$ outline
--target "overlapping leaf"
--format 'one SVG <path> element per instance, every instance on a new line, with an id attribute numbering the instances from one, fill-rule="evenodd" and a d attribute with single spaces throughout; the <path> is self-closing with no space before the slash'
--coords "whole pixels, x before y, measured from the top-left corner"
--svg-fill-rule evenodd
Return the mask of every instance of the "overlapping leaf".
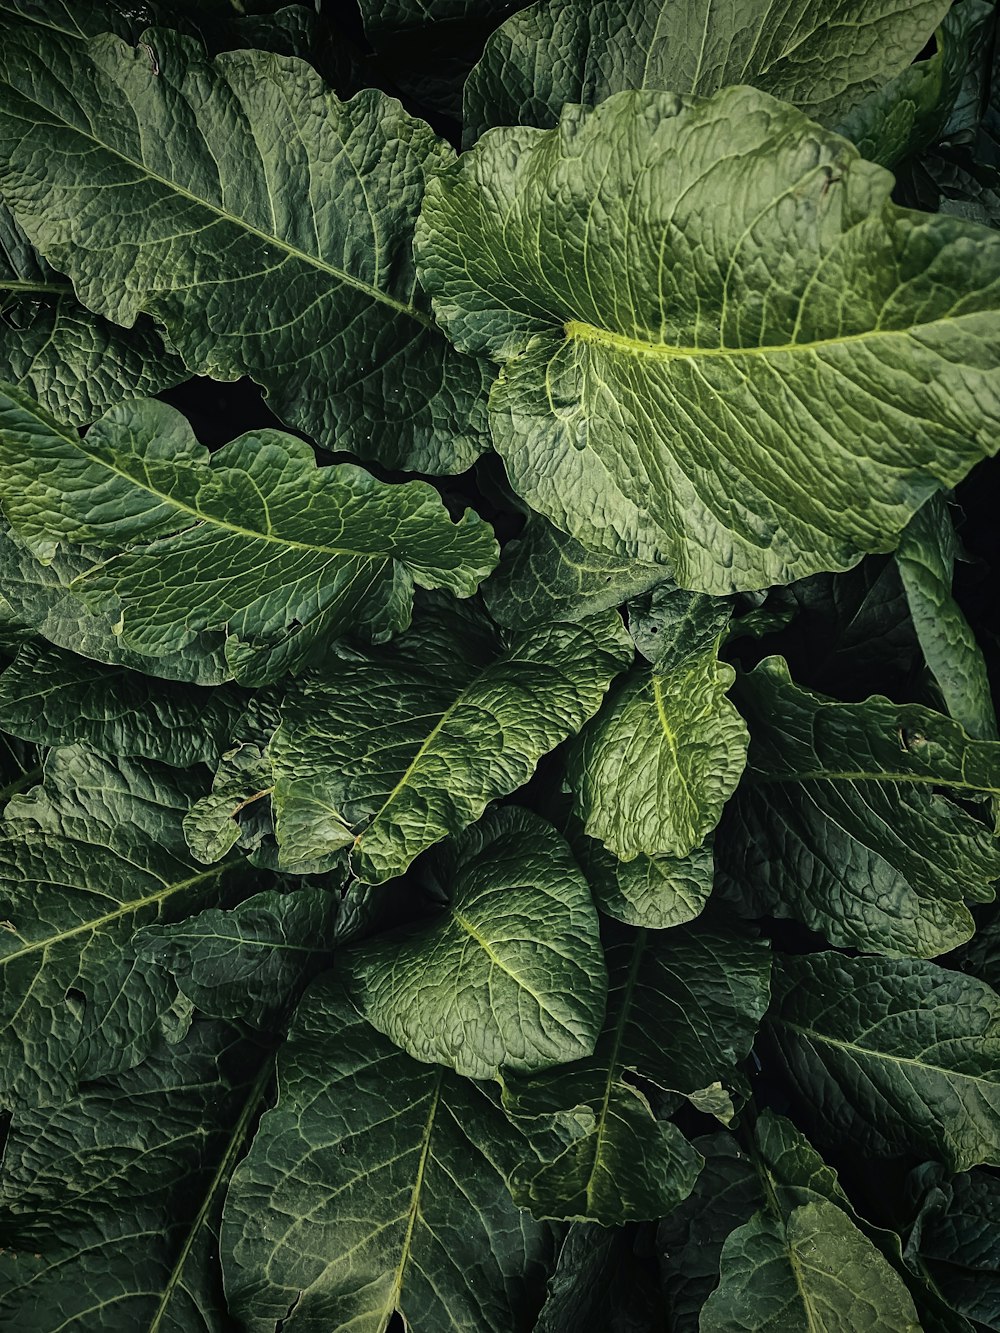
<path id="1" fill-rule="evenodd" d="M 911 1192 L 918 1195 L 919 1209 L 907 1241 L 906 1259 L 916 1273 L 930 1281 L 955 1311 L 987 1328 L 1000 1329 L 1000 1183 L 995 1176 L 979 1170 L 948 1178 L 938 1163 L 929 1163 L 914 1172 L 908 1184 Z"/>
<path id="2" fill-rule="evenodd" d="M 572 839 L 573 851 L 588 877 L 596 904 L 607 915 L 633 926 L 661 930 L 685 923 L 697 917 L 705 906 L 714 887 L 714 856 L 711 840 L 684 857 L 638 856 L 630 862 L 622 862 L 600 844 L 577 829 Z"/>
<path id="3" fill-rule="evenodd" d="M 1000 407 L 997 370 L 1000 239 L 952 218 L 917 215 L 890 203 L 891 176 L 861 159 L 850 144 L 758 90 L 733 87 L 701 102 L 653 92 L 619 93 L 593 110 L 569 107 L 554 130 L 498 129 L 429 186 L 416 236 L 420 272 L 441 321 L 458 346 L 505 363 L 489 400 L 494 439 L 515 490 L 555 525 L 598 552 L 669 563 L 680 586 L 717 594 L 786 582 L 821 569 L 846 569 L 867 552 L 891 550 L 908 518 L 935 489 L 955 482 L 995 446 Z"/>

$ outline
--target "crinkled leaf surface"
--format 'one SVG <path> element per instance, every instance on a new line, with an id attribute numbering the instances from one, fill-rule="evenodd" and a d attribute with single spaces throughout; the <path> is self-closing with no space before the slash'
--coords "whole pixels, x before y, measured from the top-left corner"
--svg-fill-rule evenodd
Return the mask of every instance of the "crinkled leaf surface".
<path id="1" fill-rule="evenodd" d="M 497 810 L 440 850 L 428 871 L 446 896 L 447 906 L 427 922 L 390 937 L 382 936 L 346 954 L 338 969 L 362 1014 L 415 1059 L 447 1065 L 471 1079 L 495 1078 L 502 1070 L 533 1071 L 591 1055 L 604 1018 L 607 980 L 596 913 L 587 884 L 566 843 L 548 823 L 527 811 L 509 807 Z"/>
<path id="2" fill-rule="evenodd" d="M 141 1060 L 167 1020 L 177 992 L 171 980 L 136 961 L 128 946 L 138 926 L 183 918 L 207 902 L 220 902 L 252 883 L 252 873 L 241 862 L 224 862 L 207 870 L 191 861 L 181 830 L 183 814 L 203 787 L 201 778 L 141 761 L 105 758 L 76 746 L 51 751 L 46 760 L 43 785 L 8 802 L 0 843 L 0 974 L 2 978 L 0 1090 L 3 1100 L 44 1101 L 65 1097 L 76 1081 L 127 1068 Z"/>
<path id="3" fill-rule="evenodd" d="M 294 58 L 248 49 L 207 59 L 199 43 L 158 28 L 133 45 L 109 34 L 84 43 L 53 30 L 10 25 L 0 60 L 0 187 L 18 222 L 47 261 L 72 279 L 79 299 L 98 315 L 129 326 L 143 310 L 163 325 L 191 371 L 225 380 L 250 375 L 265 387 L 276 414 L 333 446 L 419 471 L 462 471 L 481 450 L 481 367 L 455 354 L 436 327 L 416 280 L 409 248 L 426 178 L 452 159 L 451 149 L 396 102 L 373 88 L 341 103 L 307 64 Z"/>
<path id="4" fill-rule="evenodd" d="M 223 1025 L 198 1023 L 180 1045 L 161 1044 L 139 1068 L 85 1085 L 76 1100 L 60 1108 L 18 1109 L 6 1141 L 0 1203 L 0 1281 L 0 1329 L 55 1333 L 59 1329 L 157 1330 L 161 1333 L 221 1333 L 228 1327 L 218 1254 L 218 1232 L 224 1195 L 232 1171 L 262 1108 L 274 1069 L 270 1051 L 239 1039 Z"/>
<path id="5" fill-rule="evenodd" d="M 458 346 L 504 362 L 490 399 L 492 431 L 514 490 L 557 526 L 596 551 L 669 564 L 680 586 L 716 594 L 780 584 L 822 569 L 846 569 L 867 552 L 891 550 L 910 516 L 935 489 L 953 484 L 996 447 L 999 406 L 1000 238 L 954 219 L 916 214 L 890 203 L 891 176 L 794 109 L 755 89 L 731 87 L 702 102 L 654 92 L 622 92 L 592 110 L 569 106 L 556 130 L 497 129 L 430 185 L 415 238 L 421 273 L 439 318 Z"/>
<path id="6" fill-rule="evenodd" d="M 160 680 L 123 667 L 107 667 L 36 640 L 22 645 L 14 662 L 0 675 L 0 730 L 47 747 L 81 742 L 104 753 L 151 759 L 177 767 L 189 767 L 198 763 L 216 763 L 246 702 L 242 691 L 230 686 L 212 690 Z"/>
<path id="7" fill-rule="evenodd" d="M 572 839 L 573 851 L 588 877 L 596 904 L 606 915 L 633 926 L 661 930 L 682 924 L 697 917 L 705 907 L 713 888 L 714 858 L 711 840 L 684 857 L 652 857 L 640 855 L 628 862 L 621 861 L 594 839 L 579 832 Z"/>
<path id="8" fill-rule="evenodd" d="M 680 927 L 668 932 L 637 931 L 608 946 L 609 993 L 606 1022 L 593 1057 L 542 1074 L 506 1079 L 504 1103 L 514 1117 L 546 1117 L 556 1137 L 553 1146 L 520 1164 L 510 1181 L 514 1199 L 537 1215 L 595 1221 L 608 1225 L 663 1216 L 691 1191 L 701 1160 L 674 1124 L 658 1118 L 632 1076 L 636 1074 L 659 1088 L 689 1096 L 699 1094 L 718 1080 L 732 1085 L 736 1062 L 746 1056 L 768 1000 L 769 954 L 764 944 L 705 928 Z"/>
<path id="9" fill-rule="evenodd" d="M 1000 1180 L 984 1171 L 975 1171 L 944 1179 L 941 1167 L 935 1163 L 917 1169 L 908 1183 L 922 1185 L 925 1191 L 906 1249 L 906 1259 L 917 1273 L 926 1275 L 953 1309 L 991 1330 L 1000 1328 Z"/>
<path id="10" fill-rule="evenodd" d="M 449 1326 L 493 1333 L 528 1333 L 543 1299 L 545 1276 L 555 1248 L 549 1230 L 515 1207 L 498 1171 L 520 1147 L 521 1136 L 481 1089 L 447 1071 L 414 1061 L 358 1017 L 337 983 L 320 979 L 306 992 L 278 1061 L 278 1105 L 264 1117 L 249 1154 L 237 1170 L 226 1204 L 222 1241 L 226 1288 L 231 1310 L 250 1333 L 323 1333 L 346 1328 L 383 1333 L 397 1308 L 413 1333 L 438 1333 Z"/>
<path id="11" fill-rule="evenodd" d="M 491 126 L 522 124 L 551 128 L 565 103 L 594 104 L 619 91 L 643 88 L 706 96 L 732 84 L 749 84 L 796 105 L 819 121 L 833 126 L 861 99 L 915 59 L 948 9 L 944 0 L 919 0 L 902 6 L 890 0 L 838 0 L 818 6 L 803 0 L 612 0 L 546 0 L 509 19 L 491 39 L 465 90 L 465 119 L 470 139 Z"/>
<path id="12" fill-rule="evenodd" d="M 700 845 L 715 827 L 744 770 L 748 739 L 746 726 L 726 694 L 736 678 L 734 668 L 717 660 L 721 637 L 729 618 L 729 606 L 673 588 L 655 595 L 665 607 L 661 614 L 638 623 L 643 627 L 637 642 L 641 652 L 650 653 L 649 640 L 656 644 L 653 668 L 636 667 L 614 687 L 597 718 L 584 730 L 569 760 L 569 779 L 576 795 L 576 809 L 588 835 L 598 839 L 623 862 L 640 856 L 684 858 Z"/>
<path id="13" fill-rule="evenodd" d="M 988 827 L 944 793 L 972 799 L 1000 793 L 1000 745 L 970 739 L 956 722 L 919 705 L 897 705 L 877 696 L 859 704 L 844 704 L 795 686 L 782 659 L 769 658 L 740 680 L 736 696 L 752 736 L 747 774 L 716 843 L 727 888 L 754 912 L 792 916 L 836 943 L 881 952 L 933 956 L 959 945 L 973 933 L 973 920 L 965 901 L 990 902 L 1000 870 L 1000 846 Z"/>
<path id="14" fill-rule="evenodd" d="M 809 1109 L 812 1123 L 831 1140 L 850 1143 L 855 1150 L 890 1156 L 906 1151 L 931 1154 L 954 1170 L 963 1170 L 977 1163 L 1000 1163 L 1000 997 L 980 981 L 921 960 L 856 957 L 821 953 L 783 958 L 774 975 L 775 1002 L 769 1026 L 792 1084 Z"/>
<path id="15" fill-rule="evenodd" d="M 103 558 L 73 580 L 73 590 L 95 609 L 117 611 L 121 641 L 134 651 L 151 657 L 198 647 L 198 634 L 207 631 L 224 643 L 227 665 L 236 677 L 256 685 L 303 664 L 325 640 L 358 626 L 384 637 L 408 623 L 413 586 L 442 587 L 467 597 L 497 561 L 492 530 L 470 509 L 454 524 L 437 493 L 424 482 L 387 485 L 351 463 L 318 468 L 311 447 L 294 437 L 267 429 L 242 436 L 209 456 L 177 410 L 152 400 L 115 407 L 81 439 L 12 388 L 0 396 L 0 499 L 14 530 L 44 558 L 56 542 L 99 547 Z"/>
<path id="16" fill-rule="evenodd" d="M 278 840 L 285 869 L 349 847 L 353 871 L 366 881 L 381 882 L 401 873 L 421 851 L 479 818 L 490 799 L 504 796 L 528 780 L 541 757 L 575 732 L 596 712 L 613 677 L 631 660 L 632 646 L 617 614 L 607 613 L 579 622 L 502 635 L 476 608 L 453 608 L 439 602 L 419 615 L 412 630 L 388 647 L 364 653 L 343 649 L 289 694 L 282 708 L 282 722 L 270 744 Z"/>

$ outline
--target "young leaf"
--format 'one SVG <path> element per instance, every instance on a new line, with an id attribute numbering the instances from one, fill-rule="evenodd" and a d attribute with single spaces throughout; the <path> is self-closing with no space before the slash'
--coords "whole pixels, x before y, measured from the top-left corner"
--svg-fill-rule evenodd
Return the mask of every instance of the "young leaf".
<path id="1" fill-rule="evenodd" d="M 498 129 L 430 184 L 415 237 L 421 276 L 443 325 L 459 347 L 505 363 L 489 400 L 493 434 L 514 490 L 557 526 L 596 551 L 669 564 L 680 586 L 718 595 L 785 582 L 819 570 L 847 568 L 867 552 L 891 550 L 908 519 L 933 491 L 956 482 L 995 447 L 1000 408 L 996 362 L 1000 336 L 1000 238 L 951 218 L 916 215 L 889 202 L 890 174 L 862 160 L 852 145 L 762 92 L 734 87 L 698 103 L 653 92 L 620 93 L 591 111 L 570 106 L 555 130 Z"/>
<path id="2" fill-rule="evenodd" d="M 492 529 L 471 510 L 453 524 L 438 494 L 423 481 L 390 486 L 350 463 L 320 469 L 308 444 L 271 429 L 244 435 L 209 456 L 179 412 L 153 400 L 115 407 L 81 440 L 14 389 L 0 394 L 0 498 L 15 532 L 43 558 L 57 542 L 99 548 L 103 558 L 74 578 L 73 589 L 92 609 L 116 611 L 123 644 L 150 657 L 195 647 L 199 632 L 208 631 L 224 644 L 227 664 L 236 678 L 257 685 L 303 665 L 330 638 L 359 626 L 383 638 L 406 626 L 414 583 L 468 597 L 497 561 Z"/>
<path id="3" fill-rule="evenodd" d="M 545 821 L 526 811 L 508 807 L 497 810 L 439 851 L 427 872 L 446 894 L 447 908 L 428 922 L 390 936 L 383 935 L 346 954 L 338 970 L 359 1009 L 372 1024 L 418 1060 L 446 1064 L 468 1078 L 497 1078 L 501 1070 L 529 1072 L 591 1055 L 604 1018 L 607 978 L 595 911 L 588 886 L 563 839 Z"/>
<path id="4" fill-rule="evenodd" d="M 980 1162 L 1000 1163 L 1000 998 L 982 982 L 919 960 L 854 957 L 822 953 L 783 958 L 775 973 L 770 1030 L 794 1088 L 810 1109 L 814 1124 L 830 1139 L 850 1142 L 854 1150 L 887 1155 L 907 1151 L 931 1154 L 957 1172 Z"/>
<path id="5" fill-rule="evenodd" d="M 481 1330 L 485 1333 L 528 1333 L 542 1300 L 546 1270 L 554 1248 L 549 1229 L 517 1211 L 497 1170 L 519 1147 L 520 1136 L 481 1090 L 450 1072 L 413 1061 L 360 1019 L 335 981 L 315 981 L 301 1003 L 278 1063 L 278 1105 L 265 1115 L 250 1152 L 236 1172 L 226 1203 L 221 1247 L 230 1309 L 250 1333 L 361 1328 L 384 1331 L 396 1309 L 415 1333 L 433 1333 L 449 1327 Z"/>
<path id="6" fill-rule="evenodd" d="M 0 187 L 18 222 L 47 261 L 71 278 L 80 300 L 99 315 L 129 327 L 143 310 L 162 324 L 191 371 L 227 381 L 248 374 L 264 386 L 276 414 L 333 446 L 418 472 L 463 471 L 483 448 L 480 401 L 483 374 L 476 362 L 458 356 L 435 327 L 413 271 L 410 242 L 426 179 L 453 159 L 452 151 L 422 123 L 374 88 L 343 104 L 304 61 L 260 51 L 234 51 L 209 61 L 198 43 L 161 29 L 146 32 L 135 46 L 107 33 L 85 44 L 52 30 L 10 25 L 0 59 Z"/>
<path id="7" fill-rule="evenodd" d="M 713 888 L 714 858 L 711 840 L 682 858 L 639 856 L 628 862 L 621 861 L 594 839 L 579 832 L 572 839 L 573 851 L 589 880 L 596 904 L 606 915 L 633 926 L 661 930 L 685 923 L 697 917 L 705 907 Z"/>
<path id="8" fill-rule="evenodd" d="M 1000 744 L 970 740 L 955 722 L 919 705 L 897 705 L 877 696 L 859 704 L 844 704 L 795 686 L 782 659 L 770 657 L 740 681 L 736 696 L 752 735 L 747 774 L 717 844 L 725 886 L 753 912 L 792 916 L 839 944 L 875 951 L 933 957 L 969 939 L 975 925 L 965 902 L 991 902 L 1000 868 L 1000 846 L 989 828 L 941 792 L 949 788 L 960 798 L 1000 794 Z"/>
<path id="9" fill-rule="evenodd" d="M 342 649 L 284 700 L 281 723 L 269 747 L 273 771 L 277 834 L 284 868 L 292 870 L 348 847 L 354 873 L 377 884 L 400 874 L 420 852 L 478 819 L 490 800 L 506 795 L 528 780 L 542 756 L 575 732 L 596 712 L 612 679 L 632 657 L 631 643 L 616 613 L 607 613 L 579 622 L 502 635 L 479 612 L 438 603 L 419 616 L 413 629 L 390 646 L 363 653 Z"/>

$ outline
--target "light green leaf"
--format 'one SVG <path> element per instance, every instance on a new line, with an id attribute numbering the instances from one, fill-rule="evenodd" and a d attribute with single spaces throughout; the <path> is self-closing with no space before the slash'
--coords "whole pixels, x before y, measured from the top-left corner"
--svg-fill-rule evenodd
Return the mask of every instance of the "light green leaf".
<path id="1" fill-rule="evenodd" d="M 783 958 L 774 978 L 775 1003 L 770 1019 L 771 1031 L 794 1087 L 809 1107 L 814 1126 L 832 1140 L 850 1143 L 854 1151 L 889 1156 L 903 1152 L 925 1152 L 959 1171 L 981 1162 L 1000 1164 L 1000 997 L 981 982 L 921 960 L 854 957 L 822 953 Z"/>
<path id="2" fill-rule="evenodd" d="M 358 1016 L 336 982 L 315 981 L 302 1002 L 278 1062 L 279 1103 L 262 1121 L 250 1152 L 237 1170 L 225 1204 L 222 1251 L 230 1309 L 248 1333 L 323 1333 L 346 1328 L 383 1333 L 397 1309 L 413 1333 L 437 1333 L 449 1327 L 489 1333 L 529 1333 L 540 1304 L 553 1247 L 550 1231 L 516 1209 L 497 1170 L 520 1147 L 520 1136 L 480 1088 L 446 1071 L 411 1060 Z"/>
<path id="3" fill-rule="evenodd" d="M 945 793 L 967 800 L 1000 794 L 1000 744 L 970 740 L 957 723 L 920 705 L 896 704 L 877 696 L 858 704 L 846 704 L 796 687 L 782 658 L 769 658 L 741 679 L 735 696 L 752 734 L 747 774 L 717 842 L 722 884 L 753 913 L 792 916 L 837 944 L 888 953 L 934 956 L 967 941 L 975 927 L 966 902 L 991 902 L 1000 869 L 1000 846 L 988 827 Z"/>
<path id="4" fill-rule="evenodd" d="M 500 634 L 480 611 L 437 603 L 419 615 L 413 629 L 388 647 L 363 653 L 343 648 L 285 698 L 280 725 L 269 747 L 273 771 L 277 834 L 284 868 L 292 870 L 349 846 L 353 872 L 374 884 L 398 876 L 421 851 L 478 819 L 490 800 L 509 794 L 528 780 L 542 756 L 575 732 L 596 712 L 611 680 L 631 658 L 631 643 L 616 613 L 606 613 L 575 624 L 557 624 L 521 633 Z"/>
<path id="5" fill-rule="evenodd" d="M 447 906 L 438 916 L 347 952 L 338 969 L 360 1011 L 377 1028 L 417 1060 L 448 1065 L 464 1076 L 481 1080 L 498 1077 L 501 1070 L 533 1071 L 591 1055 L 604 1017 L 607 979 L 596 914 L 588 886 L 565 842 L 547 822 L 526 811 L 509 807 L 497 810 L 439 851 L 427 872 L 445 894 Z"/>
<path id="6" fill-rule="evenodd" d="M 620 91 L 641 88 L 706 96 L 732 84 L 750 84 L 795 105 L 824 124 L 835 125 L 850 107 L 904 68 L 918 55 L 949 6 L 942 0 L 918 0 L 901 7 L 888 0 L 838 0 L 818 7 L 805 1 L 731 0 L 547 0 L 511 17 L 491 38 L 465 89 L 465 125 L 469 143 L 490 126 L 529 125 L 552 128 L 566 102 L 593 105 Z"/>
<path id="7" fill-rule="evenodd" d="M 652 670 L 638 667 L 614 686 L 598 717 L 584 730 L 570 757 L 567 772 L 576 797 L 575 807 L 588 835 L 599 840 L 623 862 L 642 856 L 684 858 L 701 845 L 719 821 L 724 806 L 736 788 L 746 762 L 748 738 L 745 724 L 726 694 L 737 676 L 732 666 L 718 662 L 718 651 L 731 608 L 674 588 L 656 594 L 658 610 L 639 620 L 639 651 L 657 654 Z"/>
<path id="8" fill-rule="evenodd" d="M 422 481 L 389 486 L 351 463 L 319 468 L 309 445 L 289 435 L 267 429 L 241 436 L 209 456 L 178 411 L 152 400 L 115 407 L 81 440 L 14 389 L 0 395 L 0 500 L 15 531 L 44 560 L 56 542 L 100 548 L 103 558 L 73 579 L 73 591 L 93 609 L 115 611 L 123 645 L 150 658 L 198 646 L 198 635 L 206 631 L 222 644 L 231 674 L 257 685 L 303 665 L 330 638 L 358 627 L 385 638 L 409 621 L 413 586 L 439 587 L 467 597 L 496 563 L 496 545 L 490 528 L 470 509 L 454 524 L 436 491 Z"/>
<path id="9" fill-rule="evenodd" d="M 0 1289 L 0 1328 L 56 1333 L 60 1330 L 156 1330 L 160 1333 L 222 1333 L 229 1326 L 221 1286 L 218 1233 L 224 1195 L 232 1171 L 260 1114 L 273 1073 L 271 1052 L 240 1039 L 220 1024 L 197 1023 L 180 1046 L 161 1045 L 137 1069 L 86 1085 L 75 1101 L 57 1109 L 19 1107 L 7 1136 L 0 1202 Z"/>
<path id="10" fill-rule="evenodd" d="M 455 354 L 435 327 L 416 281 L 409 248 L 426 179 L 454 158 L 448 146 L 385 94 L 371 88 L 342 104 L 307 63 L 267 52 L 242 50 L 207 59 L 198 43 L 165 30 L 148 31 L 135 45 L 108 34 L 87 42 L 49 30 L 11 25 L 0 58 L 0 187 L 19 224 L 49 263 L 72 279 L 79 299 L 98 315 L 130 327 L 142 311 L 161 323 L 191 371 L 227 381 L 249 374 L 266 388 L 274 412 L 334 448 L 377 458 L 388 466 L 435 472 L 467 469 L 482 448 L 481 367 Z"/>
<path id="11" fill-rule="evenodd" d="M 604 914 L 630 925 L 659 930 L 682 924 L 697 917 L 705 907 L 713 888 L 714 859 L 711 841 L 680 858 L 639 856 L 628 862 L 621 861 L 595 840 L 580 833 L 572 839 L 573 850 L 588 878 L 596 904 Z"/>
<path id="12" fill-rule="evenodd" d="M 515 1201 L 540 1216 L 596 1221 L 608 1226 L 663 1216 L 690 1192 L 702 1161 L 674 1124 L 657 1117 L 632 1074 L 666 1091 L 697 1097 L 717 1081 L 734 1087 L 735 1064 L 747 1055 L 768 1000 L 769 953 L 762 943 L 704 928 L 681 927 L 667 932 L 636 932 L 608 946 L 609 996 L 605 1025 L 593 1056 L 539 1075 L 507 1078 L 503 1102 L 515 1119 L 541 1117 L 554 1136 L 552 1145 L 521 1162 L 510 1182 Z"/>
<path id="13" fill-rule="evenodd" d="M 997 720 L 992 700 L 986 664 L 973 633 L 951 592 L 954 566 L 960 547 L 944 497 L 934 497 L 918 511 L 904 532 L 895 557 L 923 655 L 943 695 L 948 712 L 974 739 L 998 740 Z"/>
<path id="14" fill-rule="evenodd" d="M 891 550 L 908 519 L 933 491 L 954 484 L 998 444 L 1000 416 L 1000 238 L 949 217 L 918 215 L 890 203 L 891 175 L 862 159 L 850 144 L 764 93 L 742 86 L 698 102 L 654 92 L 619 93 L 593 110 L 568 106 L 555 130 L 498 129 L 429 186 L 415 240 L 421 274 L 442 324 L 459 347 L 504 362 L 490 399 L 492 431 L 514 490 L 555 525 L 597 552 L 670 565 L 680 586 L 714 594 L 767 587 L 823 569 L 847 569 L 866 552 Z"/>
<path id="15" fill-rule="evenodd" d="M 108 759 L 74 746 L 51 751 L 46 759 L 43 785 L 8 802 L 0 842 L 0 1053 L 0 1102 L 57 1100 L 72 1091 L 76 1081 L 126 1069 L 142 1059 L 169 1018 L 177 992 L 171 980 L 136 962 L 129 942 L 140 925 L 182 919 L 205 904 L 229 900 L 252 886 L 252 874 L 243 862 L 226 862 L 207 870 L 192 863 L 181 832 L 182 816 L 202 788 L 199 777 L 135 760 Z"/>
<path id="16" fill-rule="evenodd" d="M 150 759 L 178 767 L 217 762 L 246 700 L 242 692 L 232 687 L 210 690 L 158 680 L 121 667 L 103 666 L 36 640 L 22 645 L 14 662 L 0 676 L 0 728 L 8 734 L 46 746 L 82 743 L 105 753 Z"/>

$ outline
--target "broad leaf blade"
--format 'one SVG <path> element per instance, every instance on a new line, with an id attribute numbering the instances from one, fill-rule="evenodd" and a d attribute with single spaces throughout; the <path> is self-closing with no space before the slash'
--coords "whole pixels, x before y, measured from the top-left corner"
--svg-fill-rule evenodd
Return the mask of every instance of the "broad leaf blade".
<path id="1" fill-rule="evenodd" d="M 596 841 L 580 832 L 572 840 L 573 851 L 588 877 L 596 904 L 606 915 L 633 926 L 661 930 L 680 925 L 697 917 L 705 907 L 713 889 L 714 858 L 711 840 L 682 858 L 639 856 L 628 862 L 621 861 Z"/>
<path id="2" fill-rule="evenodd" d="M 996 1177 L 980 1170 L 942 1180 L 943 1170 L 935 1163 L 915 1170 L 908 1184 L 912 1189 L 923 1188 L 919 1212 L 909 1236 L 905 1257 L 916 1273 L 928 1279 L 957 1313 L 990 1329 L 1000 1329 L 1000 1183 Z"/>

